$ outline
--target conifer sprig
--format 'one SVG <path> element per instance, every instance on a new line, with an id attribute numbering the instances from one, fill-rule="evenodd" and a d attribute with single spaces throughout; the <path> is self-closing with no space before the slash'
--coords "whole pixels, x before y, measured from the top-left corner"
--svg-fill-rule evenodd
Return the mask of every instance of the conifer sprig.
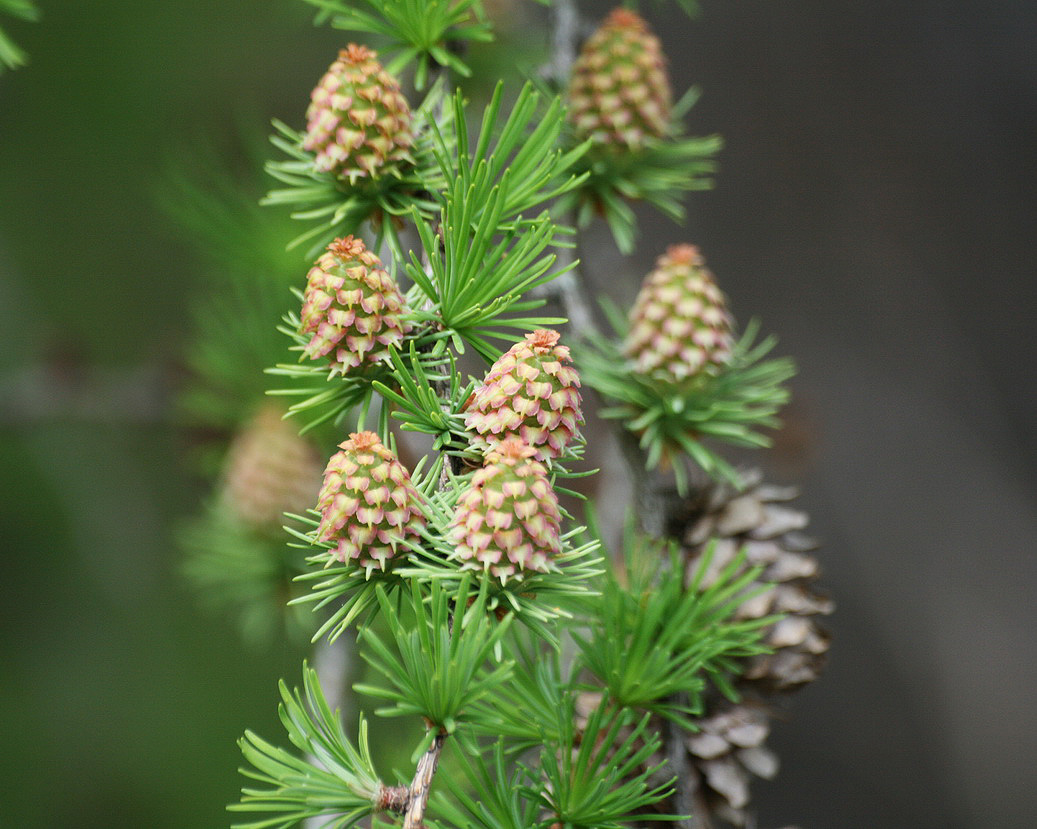
<path id="1" fill-rule="evenodd" d="M 679 550 L 628 532 L 624 547 L 624 573 L 629 582 L 622 585 L 616 572 L 609 572 L 601 601 L 593 607 L 589 635 L 573 634 L 581 653 L 581 663 L 604 685 L 616 706 L 651 712 L 694 729 L 690 718 L 700 713 L 706 675 L 717 677 L 726 690 L 725 673 L 733 668 L 732 658 L 767 651 L 760 643 L 763 628 L 776 620 L 740 622 L 733 617 L 739 605 L 750 597 L 745 589 L 759 576 L 760 568 L 745 568 L 744 556 L 738 556 L 705 591 L 699 587 L 709 556 L 686 585 Z M 771 586 L 756 587 L 757 593 Z"/>
<path id="2" fill-rule="evenodd" d="M 763 359 L 775 348 L 777 338 L 770 336 L 756 342 L 760 324 L 752 320 L 735 344 L 729 364 L 721 371 L 701 374 L 684 383 L 670 383 L 636 372 L 621 352 L 618 341 L 595 337 L 578 353 L 584 383 L 597 390 L 612 405 L 599 413 L 604 417 L 623 421 L 625 428 L 637 435 L 646 457 L 646 468 L 672 467 L 680 493 L 686 491 L 689 477 L 682 461 L 685 456 L 711 476 L 737 483 L 739 478 L 733 466 L 705 442 L 710 439 L 748 448 L 768 447 L 771 439 L 759 429 L 780 426 L 776 414 L 790 397 L 785 382 L 795 374 L 794 362 L 788 358 Z M 613 326 L 623 336 L 628 324 L 617 312 L 611 315 Z"/>
<path id="3" fill-rule="evenodd" d="M 541 804 L 531 794 L 535 781 L 527 767 L 510 762 L 503 740 L 493 745 L 491 757 L 460 755 L 464 779 L 452 777 L 445 782 L 449 793 L 440 792 L 432 798 L 432 810 L 437 824 L 460 829 L 528 829 L 543 825 Z"/>
<path id="4" fill-rule="evenodd" d="M 446 353 L 448 377 L 441 396 L 433 384 L 441 381 L 441 374 L 430 375 L 426 368 L 429 363 L 427 358 L 423 362 L 412 340 L 407 358 L 394 348 L 390 349 L 394 380 L 399 384 L 397 389 L 391 388 L 382 381 L 374 380 L 372 386 L 392 408 L 392 416 L 401 422 L 401 429 L 429 434 L 434 437 L 433 450 L 437 452 L 453 451 L 462 453 L 467 447 L 463 415 L 461 409 L 472 393 L 474 380 L 462 386 L 462 377 L 452 354 Z"/>
<path id="5" fill-rule="evenodd" d="M 555 712 L 565 704 L 567 692 L 572 688 L 572 680 L 562 668 L 560 649 L 544 650 L 540 640 L 534 639 L 530 646 L 522 647 L 517 636 L 514 631 L 504 642 L 506 655 L 517 665 L 508 681 L 496 688 L 491 696 L 477 702 L 471 707 L 470 718 L 471 731 L 478 736 L 494 737 L 502 739 L 502 748 L 511 756 L 533 749 L 545 742 L 557 743 L 563 740 Z"/>
<path id="6" fill-rule="evenodd" d="M 356 684 L 355 691 L 387 701 L 392 705 L 375 711 L 382 716 L 420 715 L 428 722 L 430 733 L 452 734 L 467 718 L 472 705 L 488 695 L 511 675 L 513 662 L 493 659 L 513 617 L 506 615 L 498 621 L 486 609 L 486 590 L 473 591 L 474 579 L 466 575 L 452 591 L 433 581 L 426 591 L 419 582 L 411 581 L 408 586 L 410 601 L 405 612 L 396 608 L 381 587 L 375 588 L 381 617 L 386 623 L 392 643 L 390 648 L 369 626 L 360 632 L 361 655 L 387 684 Z M 415 754 L 427 749 L 424 743 Z"/>
<path id="7" fill-rule="evenodd" d="M 489 204 L 494 188 L 500 185 L 505 174 L 509 176 L 508 185 L 500 199 L 501 229 L 506 229 L 521 216 L 580 186 L 586 174 L 573 172 L 573 167 L 590 146 L 587 142 L 577 143 L 567 151 L 561 147 L 561 137 L 564 131 L 564 105 L 558 96 L 552 97 L 545 108 L 541 104 L 541 94 L 530 81 L 524 84 L 503 122 L 501 112 L 504 100 L 504 83 L 499 81 L 484 111 L 474 147 L 470 150 L 467 123 L 467 106 L 460 89 L 454 94 L 452 118 L 447 121 L 457 134 L 436 132 L 436 154 L 442 176 L 449 181 L 460 175 L 476 200 L 472 216 L 479 217 Z"/>
<path id="8" fill-rule="evenodd" d="M 653 765 L 648 762 L 660 745 L 660 737 L 649 728 L 649 714 L 634 719 L 629 713 L 614 705 L 608 694 L 603 694 L 581 728 L 574 694 L 567 694 L 563 705 L 554 710 L 561 738 L 557 743 L 547 742 L 539 755 L 540 773 L 544 776 L 535 794 L 556 823 L 581 829 L 617 829 L 625 824 L 646 820 L 673 820 L 670 816 L 647 813 L 641 811 L 667 797 L 673 789 L 670 780 L 660 784 L 651 782 L 664 767 L 662 763 Z"/>
<path id="9" fill-rule="evenodd" d="M 317 23 L 329 20 L 333 28 L 370 34 L 384 40 L 386 52 L 394 56 L 387 66 L 388 70 L 395 73 L 409 66 L 413 68 L 415 88 L 424 89 L 434 69 L 444 67 L 463 77 L 471 76 L 471 71 L 456 48 L 451 48 L 450 43 L 471 42 L 486 42 L 493 39 L 492 28 L 486 17 L 481 0 L 357 0 L 355 5 L 339 0 L 303 0 L 319 9 Z"/>
<path id="10" fill-rule="evenodd" d="M 430 324 L 450 333 L 455 349 L 462 353 L 466 342 L 491 363 L 502 352 L 493 340 L 510 341 L 529 330 L 563 323 L 560 318 L 528 314 L 545 304 L 545 300 L 526 298 L 531 291 L 568 271 L 571 265 L 552 271 L 556 256 L 547 252 L 561 230 L 542 205 L 579 185 L 581 179 L 567 172 L 585 148 L 564 152 L 556 146 L 561 127 L 561 105 L 557 97 L 541 112 L 538 95 L 529 83 L 522 90 L 502 123 L 503 86 L 499 84 L 484 113 L 474 149 L 469 151 L 465 103 L 459 91 L 455 96 L 452 122 L 456 128 L 455 150 L 440 134 L 437 138 L 436 156 L 443 178 L 450 183 L 437 192 L 442 202 L 435 228 L 416 209 L 413 213 L 424 255 L 412 251 L 405 270 L 427 301 L 422 314 Z"/>
<path id="11" fill-rule="evenodd" d="M 0 74 L 2 74 L 5 68 L 14 69 L 24 65 L 28 59 L 26 54 L 0 27 Z M 39 19 L 39 9 L 32 0 L 0 0 L 0 12 L 25 21 L 35 21 Z"/>
<path id="12" fill-rule="evenodd" d="M 289 314 L 285 330 L 313 362 L 273 371 L 305 382 L 292 412 L 341 425 L 349 411 L 360 425 L 329 463 L 317 505 L 291 533 L 310 554 L 305 601 L 324 615 L 314 639 L 334 639 L 355 625 L 361 653 L 374 674 L 353 689 L 382 701 L 378 716 L 424 718 L 411 783 L 386 788 L 376 779 L 361 723 L 360 748 L 349 744 L 308 668 L 304 694 L 283 692 L 282 719 L 303 759 L 247 734 L 241 746 L 264 788 L 247 789 L 236 808 L 274 815 L 244 828 L 286 827 L 315 816 L 342 828 L 389 810 L 408 829 L 610 829 L 677 816 L 657 814 L 676 788 L 681 812 L 686 779 L 670 743 L 683 747 L 710 683 L 728 696 L 745 659 L 765 651 L 760 636 L 776 617 L 741 620 L 738 610 L 766 587 L 743 555 L 710 569 L 710 546 L 690 573 L 676 547 L 630 534 L 623 548 L 624 566 L 603 567 L 598 539 L 575 527 L 554 486 L 581 448 L 577 370 L 613 404 L 606 412 L 639 436 L 649 468 L 673 463 L 680 488 L 686 487 L 685 457 L 718 476 L 736 474 L 703 440 L 765 446 L 760 428 L 774 426 L 792 363 L 765 359 L 774 341 L 755 342 L 754 323 L 733 349 L 729 315 L 709 290 L 665 283 L 634 321 L 641 332 L 624 346 L 599 337 L 570 365 L 555 332 L 538 331 L 496 368 L 480 386 L 457 370 L 466 349 L 493 363 L 506 343 L 564 320 L 542 315 L 543 286 L 576 266 L 555 256 L 571 231 L 553 217 L 603 213 L 624 250 L 633 244 L 636 222 L 628 202 L 642 200 L 679 219 L 685 192 L 705 185 L 719 140 L 685 138 L 680 121 L 695 94 L 673 107 L 659 41 L 630 9 L 616 10 L 570 92 L 571 129 L 559 98 L 544 99 L 527 83 L 508 107 L 500 83 L 469 134 L 474 111 L 459 92 L 446 98 L 450 75 L 468 74 L 460 45 L 491 36 L 480 0 L 308 0 L 331 25 L 381 38 L 391 57 L 389 72 L 406 69 L 428 94 L 413 115 L 399 88 L 366 47 L 349 46 L 312 94 L 306 137 L 281 125 L 276 143 L 289 157 L 268 168 L 285 186 L 267 197 L 314 225 L 296 241 L 326 241 L 362 228 L 388 249 L 384 265 L 358 257 L 324 265 L 308 284 L 302 321 Z M 411 472 L 399 464 L 389 425 L 431 436 L 432 452 Z M 435 776 L 445 743 L 457 749 L 463 781 L 449 763 Z"/>
<path id="13" fill-rule="evenodd" d="M 332 712 L 314 670 L 303 664 L 303 690 L 290 691 L 282 679 L 279 685 L 282 699 L 278 712 L 291 742 L 304 757 L 277 747 L 249 730 L 239 742 L 243 755 L 253 768 L 241 768 L 242 775 L 264 784 L 265 788 L 246 787 L 242 789 L 241 802 L 227 807 L 232 812 L 257 812 L 273 816 L 234 825 L 234 829 L 287 829 L 309 818 L 326 818 L 324 826 L 344 829 L 377 812 L 382 786 L 375 770 L 368 745 L 366 721 L 361 715 L 356 746 L 345 736 L 337 710 Z"/>

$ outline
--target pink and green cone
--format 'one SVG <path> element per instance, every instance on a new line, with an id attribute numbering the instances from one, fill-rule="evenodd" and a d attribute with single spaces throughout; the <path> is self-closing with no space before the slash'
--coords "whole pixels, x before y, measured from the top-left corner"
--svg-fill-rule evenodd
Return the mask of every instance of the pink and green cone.
<path id="1" fill-rule="evenodd" d="M 560 549 L 560 514 L 557 497 L 549 482 L 545 467 L 534 459 L 535 451 L 518 438 L 512 437 L 505 440 L 487 456 L 485 465 L 474 473 L 470 487 L 459 499 L 451 522 L 448 536 L 464 566 L 487 571 L 502 582 L 532 572 L 546 572 Z"/>
<path id="2" fill-rule="evenodd" d="M 339 178 L 353 182 L 362 177 L 376 178 L 392 170 L 394 164 L 411 160 L 409 150 L 413 143 L 410 110 L 396 79 L 386 72 L 376 59 L 376 52 L 351 43 L 331 66 L 311 94 L 311 102 L 306 112 L 307 128 L 302 147 L 315 153 L 315 166 L 318 171 L 333 173 Z"/>
<path id="3" fill-rule="evenodd" d="M 541 461 L 558 458 L 576 436 L 583 421 L 578 373 L 572 366 L 568 347 L 558 345 L 558 332 L 541 329 L 527 335 L 523 341 L 517 343 L 494 364 L 468 404 L 465 420 L 466 428 L 476 433 L 475 446 L 492 449 L 509 437 L 517 436 L 534 450 L 536 459 Z"/>
<path id="4" fill-rule="evenodd" d="M 299 436 L 296 425 L 283 419 L 284 410 L 279 405 L 267 403 L 237 432 L 230 445 L 225 462 L 219 494 L 220 502 L 239 523 L 259 532 L 278 533 L 285 520 L 284 513 L 304 513 L 312 502 L 313 495 L 319 484 L 321 472 L 320 459 L 316 449 L 304 438 Z"/>
<path id="5" fill-rule="evenodd" d="M 624 343 L 624 354 L 631 359 L 636 372 L 672 383 L 678 383 L 721 368 L 730 362 L 733 347 L 732 320 L 726 308 L 725 299 L 696 247 L 689 245 L 674 245 L 657 260 L 656 267 L 646 278 L 630 314 L 630 328 Z"/>
<path id="6" fill-rule="evenodd" d="M 388 345 L 400 346 L 411 325 L 402 318 L 405 308 L 404 299 L 396 283 L 384 269 L 378 257 L 367 249 L 360 239 L 348 236 L 331 243 L 309 272 L 301 315 L 301 334 L 313 334 L 303 353 L 312 360 L 327 356 L 332 365 L 332 373 L 346 374 L 363 366 L 388 360 Z"/>
<path id="7" fill-rule="evenodd" d="M 665 136 L 669 128 L 672 96 L 659 40 L 651 32 L 646 22 L 632 10 L 620 8 L 613 11 L 598 30 L 587 40 L 574 64 L 569 89 L 570 120 L 578 140 L 592 139 L 593 144 L 637 151 L 649 140 Z"/>
<path id="8" fill-rule="evenodd" d="M 321 518 L 317 532 L 317 540 L 336 544 L 330 555 L 343 563 L 356 562 L 364 568 L 385 570 L 395 556 L 406 551 L 405 541 L 417 538 L 426 524 L 419 494 L 413 485 L 407 470 L 373 432 L 352 433 L 328 463 L 317 505 Z"/>

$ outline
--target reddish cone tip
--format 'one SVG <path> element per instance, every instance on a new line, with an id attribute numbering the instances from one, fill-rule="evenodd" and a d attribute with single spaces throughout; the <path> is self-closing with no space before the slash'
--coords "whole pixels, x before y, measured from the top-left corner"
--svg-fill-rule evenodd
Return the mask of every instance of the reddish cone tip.
<path id="1" fill-rule="evenodd" d="M 348 63 L 359 64 L 369 59 L 373 59 L 377 57 L 377 53 L 365 46 L 350 43 L 347 48 L 339 51 L 339 59 Z"/>
<path id="2" fill-rule="evenodd" d="M 376 433 L 369 431 L 362 431 L 362 432 L 350 434 L 350 440 L 339 445 L 341 449 L 359 451 L 370 448 L 379 444 L 380 440 Z"/>
<path id="3" fill-rule="evenodd" d="M 669 246 L 666 253 L 667 257 L 674 263 L 698 265 L 703 265 L 703 260 L 698 247 L 688 244 L 678 244 Z"/>
<path id="4" fill-rule="evenodd" d="M 491 452 L 487 456 L 487 463 L 491 463 L 500 460 L 511 459 L 518 460 L 532 457 L 536 454 L 536 450 L 531 447 L 519 437 L 509 437 L 503 441 Z"/>
<path id="5" fill-rule="evenodd" d="M 647 31 L 647 24 L 643 18 L 631 10 L 621 7 L 613 10 L 606 19 L 605 25 L 619 27 L 636 29 L 643 31 Z"/>
<path id="6" fill-rule="evenodd" d="M 362 240 L 351 235 L 342 238 L 336 239 L 329 244 L 327 248 L 328 251 L 344 259 L 354 259 L 360 256 L 366 249 Z"/>
<path id="7" fill-rule="evenodd" d="M 558 342 L 560 338 L 560 334 L 556 331 L 544 329 L 539 329 L 526 335 L 525 339 L 528 345 L 535 350 L 540 351 L 546 351 L 552 349 Z"/>

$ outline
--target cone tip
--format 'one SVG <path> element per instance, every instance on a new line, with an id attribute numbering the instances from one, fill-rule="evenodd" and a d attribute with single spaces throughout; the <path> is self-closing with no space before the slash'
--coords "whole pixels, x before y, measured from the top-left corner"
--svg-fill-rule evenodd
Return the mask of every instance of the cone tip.
<path id="1" fill-rule="evenodd" d="M 376 433 L 369 431 L 363 431 L 355 433 L 350 433 L 350 439 L 339 445 L 344 450 L 351 450 L 358 451 L 374 447 L 380 444 L 380 439 Z"/>
<path id="2" fill-rule="evenodd" d="M 327 250 L 337 256 L 346 259 L 355 259 L 366 251 L 366 247 L 361 239 L 350 235 L 335 239 L 328 245 Z"/>
<path id="3" fill-rule="evenodd" d="M 507 459 L 519 460 L 534 457 L 537 451 L 531 447 L 523 440 L 519 437 L 513 436 L 507 438 L 495 447 L 493 451 L 486 457 L 488 461 L 506 460 Z"/>
<path id="4" fill-rule="evenodd" d="M 560 338 L 560 334 L 556 331 L 545 329 L 538 329 L 533 332 L 525 336 L 526 343 L 532 348 L 536 350 L 548 350 L 556 346 Z"/>
<path id="5" fill-rule="evenodd" d="M 665 256 L 670 263 L 696 265 L 702 265 L 704 260 L 697 246 L 685 243 L 668 246 Z"/>
<path id="6" fill-rule="evenodd" d="M 351 43 L 344 49 L 340 50 L 339 55 L 339 60 L 355 65 L 377 57 L 377 52 L 363 45 Z"/>
<path id="7" fill-rule="evenodd" d="M 648 27 L 646 22 L 642 17 L 632 10 L 622 7 L 618 7 L 611 12 L 606 19 L 605 25 L 613 27 L 630 28 L 646 31 Z"/>

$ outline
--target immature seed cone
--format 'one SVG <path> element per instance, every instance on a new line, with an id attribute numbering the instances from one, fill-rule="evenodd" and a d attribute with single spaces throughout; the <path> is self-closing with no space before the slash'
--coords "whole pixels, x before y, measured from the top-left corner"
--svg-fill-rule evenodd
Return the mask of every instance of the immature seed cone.
<path id="1" fill-rule="evenodd" d="M 322 517 L 317 532 L 318 540 L 337 544 L 330 553 L 343 564 L 354 560 L 364 567 L 385 570 L 389 562 L 403 549 L 405 539 L 418 537 L 426 522 L 420 506 L 420 495 L 412 484 L 407 470 L 373 432 L 352 433 L 328 463 L 317 505 Z"/>
<path id="2" fill-rule="evenodd" d="M 569 89 L 570 118 L 578 141 L 590 139 L 596 144 L 627 150 L 639 150 L 648 140 L 665 136 L 668 130 L 671 107 L 671 91 L 665 69 L 665 61 L 659 41 L 650 31 L 646 22 L 633 11 L 621 8 L 613 11 L 598 30 L 587 40 L 574 64 Z"/>
<path id="3" fill-rule="evenodd" d="M 464 425 L 478 435 L 475 445 L 485 448 L 494 448 L 508 437 L 517 436 L 534 449 L 536 460 L 556 459 L 576 436 L 583 421 L 578 373 L 572 366 L 568 347 L 558 345 L 559 333 L 548 330 L 537 330 L 515 345 L 494 364 L 468 404 Z"/>
<path id="4" fill-rule="evenodd" d="M 226 457 L 219 493 L 219 499 L 240 523 L 258 532 L 269 533 L 278 532 L 284 523 L 284 512 L 303 513 L 310 505 L 319 484 L 321 471 L 320 458 L 315 448 L 305 439 L 299 436 L 296 425 L 283 419 L 284 411 L 279 405 L 267 403 L 233 437 Z"/>
<path id="5" fill-rule="evenodd" d="M 361 177 L 378 177 L 389 171 L 394 163 L 410 160 L 409 149 L 413 144 L 410 110 L 396 79 L 384 70 L 376 59 L 376 53 L 366 47 L 350 44 L 340 54 L 311 94 L 311 102 L 306 112 L 307 130 L 302 147 L 316 154 L 314 165 L 318 171 L 332 173 L 351 182 Z"/>
<path id="6" fill-rule="evenodd" d="M 411 325 L 401 317 L 405 309 L 404 299 L 396 283 L 382 267 L 381 261 L 355 236 L 334 240 L 309 271 L 301 315 L 301 333 L 311 333 L 312 337 L 303 350 L 311 360 L 326 356 L 332 363 L 333 371 L 344 375 L 354 369 L 388 359 L 388 346 L 401 344 Z"/>
<path id="7" fill-rule="evenodd" d="M 554 556 L 560 552 L 560 515 L 557 497 L 548 480 L 545 467 L 534 459 L 535 451 L 518 438 L 512 437 L 505 440 L 486 456 L 485 465 L 473 475 L 470 487 L 459 499 L 449 528 L 449 537 L 462 561 L 469 567 L 486 570 L 503 581 L 510 577 L 522 577 L 526 572 L 547 572 Z"/>
<path id="8" fill-rule="evenodd" d="M 646 278 L 630 314 L 630 329 L 623 345 L 624 354 L 632 360 L 636 372 L 671 383 L 676 383 L 722 367 L 730 361 L 733 347 L 732 320 L 727 310 L 724 297 L 696 247 L 689 245 L 674 245 L 657 260 L 656 267 Z"/>

